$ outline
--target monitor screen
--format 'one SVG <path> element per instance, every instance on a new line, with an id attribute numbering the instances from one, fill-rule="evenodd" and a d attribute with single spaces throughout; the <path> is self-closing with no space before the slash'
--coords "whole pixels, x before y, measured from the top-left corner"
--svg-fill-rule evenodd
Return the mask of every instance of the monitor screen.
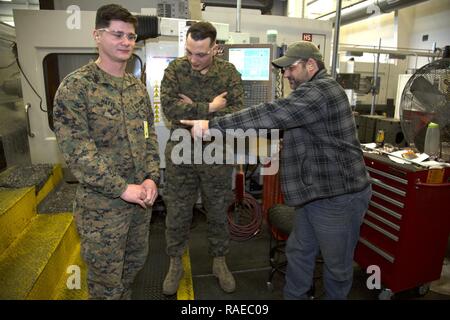
<path id="1" fill-rule="evenodd" d="M 270 77 L 271 67 L 271 48 L 260 48 L 256 47 L 252 48 L 247 47 L 237 48 L 239 47 L 234 47 L 229 49 L 229 61 L 234 64 L 239 73 L 241 74 L 242 80 L 265 81 L 269 81 Z"/>

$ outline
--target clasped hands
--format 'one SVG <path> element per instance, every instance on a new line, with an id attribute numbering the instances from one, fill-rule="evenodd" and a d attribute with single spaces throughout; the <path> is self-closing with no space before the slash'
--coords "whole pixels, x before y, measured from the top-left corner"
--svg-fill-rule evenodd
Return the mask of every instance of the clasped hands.
<path id="1" fill-rule="evenodd" d="M 128 184 L 127 188 L 120 197 L 124 200 L 131 203 L 135 203 L 139 205 L 144 209 L 148 207 L 152 206 L 158 195 L 157 187 L 154 181 L 150 179 L 147 179 L 139 185 L 135 184 Z"/>

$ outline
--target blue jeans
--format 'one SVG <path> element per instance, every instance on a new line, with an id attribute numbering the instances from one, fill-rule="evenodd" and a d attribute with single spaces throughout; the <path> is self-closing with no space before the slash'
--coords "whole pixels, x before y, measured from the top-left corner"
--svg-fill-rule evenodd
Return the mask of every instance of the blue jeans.
<path id="1" fill-rule="evenodd" d="M 289 237 L 286 247 L 286 254 L 287 258 L 286 283 L 284 289 L 284 299 L 308 299 L 307 292 L 311 289 L 316 258 L 320 250 L 324 262 L 323 271 L 323 277 L 326 299 L 346 299 L 352 285 L 353 277 L 353 260 L 354 252 L 359 236 L 360 229 L 371 195 L 371 185 L 362 191 L 314 201 L 296 209 L 293 230 Z"/>

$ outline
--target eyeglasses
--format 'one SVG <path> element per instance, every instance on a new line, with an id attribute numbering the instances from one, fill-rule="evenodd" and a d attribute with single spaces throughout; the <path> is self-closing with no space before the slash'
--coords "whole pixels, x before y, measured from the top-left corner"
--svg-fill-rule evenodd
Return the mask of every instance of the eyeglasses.
<path id="1" fill-rule="evenodd" d="M 212 51 L 212 49 L 211 48 L 208 52 L 204 53 L 194 53 L 190 52 L 186 47 L 185 50 L 186 54 L 189 58 L 190 57 L 194 56 L 201 59 L 207 57 Z"/>
<path id="2" fill-rule="evenodd" d="M 307 63 L 303 60 L 298 60 L 294 62 L 294 63 L 287 67 L 283 67 L 281 70 L 283 74 L 285 72 L 288 71 L 292 72 L 295 67 L 300 64 L 305 63 Z"/>
<path id="3" fill-rule="evenodd" d="M 124 38 L 125 37 L 130 41 L 135 42 L 137 39 L 138 35 L 134 33 L 125 33 L 121 31 L 110 30 L 106 28 L 103 28 L 99 29 L 96 30 L 100 31 L 104 31 L 112 35 L 115 39 L 120 40 Z"/>

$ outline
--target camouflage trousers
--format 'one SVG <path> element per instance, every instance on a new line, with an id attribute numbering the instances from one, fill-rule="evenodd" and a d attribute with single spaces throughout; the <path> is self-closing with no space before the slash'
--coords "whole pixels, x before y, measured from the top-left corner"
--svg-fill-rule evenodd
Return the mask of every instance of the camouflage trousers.
<path id="1" fill-rule="evenodd" d="M 209 241 L 209 254 L 213 256 L 223 256 L 228 253 L 229 245 L 229 235 L 227 215 L 227 209 L 233 198 L 233 194 L 231 188 L 231 176 L 233 171 L 233 167 L 229 165 L 175 165 L 168 160 L 166 163 L 166 184 L 163 197 L 167 208 L 166 223 L 166 232 L 167 254 L 170 256 L 181 256 L 186 248 L 192 219 L 194 205 L 198 199 L 199 192 L 200 190 L 202 202 L 207 212 L 207 237 Z"/>
<path id="2" fill-rule="evenodd" d="M 127 203 L 120 199 L 109 199 L 100 195 L 96 196 L 87 194 L 80 195 L 79 191 L 76 198 L 74 206 L 74 214 L 81 243 L 81 253 L 87 265 L 88 271 L 87 279 L 89 294 L 89 299 L 131 299 L 131 293 L 130 288 L 137 274 L 142 268 L 146 260 L 148 253 L 149 226 L 151 218 L 151 207 L 145 210 L 139 206 Z"/>

